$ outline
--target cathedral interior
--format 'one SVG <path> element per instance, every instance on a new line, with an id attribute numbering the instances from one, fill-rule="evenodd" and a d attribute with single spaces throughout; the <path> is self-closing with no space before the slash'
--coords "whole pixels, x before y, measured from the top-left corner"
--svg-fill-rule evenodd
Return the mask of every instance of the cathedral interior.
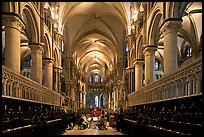
<path id="1" fill-rule="evenodd" d="M 79 114 L 91 116 L 94 112 L 96 117 L 109 114 L 108 121 L 108 129 L 101 132 L 95 129 L 84 129 L 83 131 L 96 134 L 104 133 L 111 134 L 116 133 L 110 131 L 116 129 L 120 134 L 146 136 L 178 136 L 182 135 L 191 136 L 203 136 L 202 101 L 202 2 L 2 2 L 2 135 L 52 135 L 68 134 L 72 133 L 65 130 L 70 122 L 70 117 Z M 76 129 L 73 134 L 84 134 Z"/>

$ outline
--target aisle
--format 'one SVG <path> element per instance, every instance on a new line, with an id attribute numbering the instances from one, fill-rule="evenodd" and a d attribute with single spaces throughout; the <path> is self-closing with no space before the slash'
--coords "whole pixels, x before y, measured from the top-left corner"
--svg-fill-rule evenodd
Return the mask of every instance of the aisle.
<path id="1" fill-rule="evenodd" d="M 78 128 L 76 125 L 73 130 L 66 130 L 66 132 L 62 135 L 124 135 L 123 133 L 119 132 L 118 132 L 114 129 L 112 127 L 108 127 L 108 129 L 106 130 L 100 130 L 92 128 L 90 129 L 78 130 Z"/>

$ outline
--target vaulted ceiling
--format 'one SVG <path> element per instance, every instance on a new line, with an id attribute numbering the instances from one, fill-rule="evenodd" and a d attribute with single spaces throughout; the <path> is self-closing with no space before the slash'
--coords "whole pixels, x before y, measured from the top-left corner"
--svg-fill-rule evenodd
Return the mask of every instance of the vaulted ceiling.
<path id="1" fill-rule="evenodd" d="M 117 2 L 73 2 L 61 3 L 60 1 L 61 6 L 63 4 L 64 9 L 61 9 L 61 20 L 63 29 L 63 33 L 64 41 L 66 48 L 66 57 L 72 57 L 80 72 L 80 73 L 84 74 L 88 77 L 92 73 L 97 73 L 104 76 L 111 71 L 114 67 L 117 60 L 123 56 L 127 24 L 127 16 L 125 10 L 124 4 Z"/>

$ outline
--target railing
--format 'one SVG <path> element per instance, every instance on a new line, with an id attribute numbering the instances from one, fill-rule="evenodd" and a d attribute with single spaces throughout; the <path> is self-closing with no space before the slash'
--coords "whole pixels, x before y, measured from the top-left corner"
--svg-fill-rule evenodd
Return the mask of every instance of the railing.
<path id="1" fill-rule="evenodd" d="M 34 102 L 51 105 L 57 106 L 61 106 L 61 103 L 64 98 L 63 96 L 56 92 L 51 90 L 44 86 L 32 80 L 21 75 L 15 73 L 9 69 L 4 66 L 2 66 L 2 97 L 9 98 L 17 99 L 20 100 L 24 100 Z"/>
<path id="2" fill-rule="evenodd" d="M 143 87 L 139 90 L 135 92 L 130 93 L 128 96 L 128 100 L 129 106 L 131 106 L 149 103 L 161 101 L 166 100 L 174 99 L 182 97 L 186 97 L 200 95 L 202 94 L 202 59 L 201 59 L 197 61 L 184 68 L 182 68 L 176 72 L 169 76 L 161 78 L 160 80 L 152 82 L 152 83 Z"/>

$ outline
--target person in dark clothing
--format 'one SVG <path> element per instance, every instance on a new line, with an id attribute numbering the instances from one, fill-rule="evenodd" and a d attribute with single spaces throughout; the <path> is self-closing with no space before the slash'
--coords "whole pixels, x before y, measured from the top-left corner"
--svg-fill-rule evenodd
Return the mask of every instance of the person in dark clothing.
<path id="1" fill-rule="evenodd" d="M 82 116 L 80 116 L 78 120 L 78 129 L 81 129 L 83 121 L 84 121 Z"/>
<path id="2" fill-rule="evenodd" d="M 99 130 L 101 130 L 104 124 L 104 116 L 102 116 L 99 121 L 96 125 L 97 126 Z"/>
<path id="3" fill-rule="evenodd" d="M 121 130 L 122 119 L 120 115 L 118 115 L 120 114 L 116 115 L 116 128 L 117 132 L 120 132 Z"/>

